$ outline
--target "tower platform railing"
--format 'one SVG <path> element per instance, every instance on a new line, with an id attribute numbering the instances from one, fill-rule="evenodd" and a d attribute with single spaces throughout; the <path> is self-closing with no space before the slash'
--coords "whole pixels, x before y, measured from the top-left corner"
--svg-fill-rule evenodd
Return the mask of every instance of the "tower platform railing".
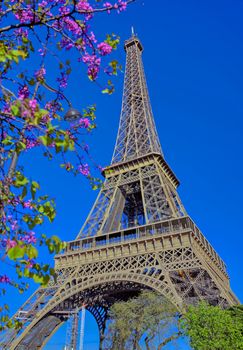
<path id="1" fill-rule="evenodd" d="M 62 254 L 57 255 L 56 258 L 61 255 L 66 254 L 71 254 L 80 251 L 80 252 L 90 250 L 99 249 L 105 246 L 108 246 L 126 243 L 151 237 L 155 238 L 162 235 L 171 235 L 186 232 L 191 232 L 197 241 L 224 273 L 226 272 L 226 266 L 224 262 L 217 253 L 189 216 L 184 216 L 184 217 L 167 220 L 149 224 L 131 227 L 96 236 L 84 238 L 68 242 L 66 247 Z"/>

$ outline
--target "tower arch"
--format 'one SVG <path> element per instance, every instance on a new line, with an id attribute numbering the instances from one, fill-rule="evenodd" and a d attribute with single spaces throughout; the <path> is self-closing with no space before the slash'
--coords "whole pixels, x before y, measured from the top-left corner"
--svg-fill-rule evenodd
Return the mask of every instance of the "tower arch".
<path id="1" fill-rule="evenodd" d="M 178 303 L 178 298 L 172 292 L 166 279 L 160 280 L 156 278 L 138 273 L 126 272 L 121 272 L 117 274 L 109 274 L 97 276 L 89 280 L 85 286 L 78 284 L 73 288 L 68 288 L 64 293 L 62 288 L 57 292 L 60 297 L 55 297 L 55 303 L 47 304 L 45 308 L 40 312 L 12 344 L 9 350 L 33 350 L 42 349 L 58 329 L 68 318 L 64 311 L 63 304 L 71 299 L 73 306 L 81 308 L 84 302 L 88 311 L 90 311 L 95 318 L 99 328 L 100 336 L 104 330 L 107 314 L 107 310 L 115 301 L 124 299 L 124 293 L 127 297 L 134 295 L 143 289 L 148 289 L 153 290 L 164 296 L 178 308 L 183 305 Z M 103 315 L 99 312 L 99 308 L 105 310 Z M 57 312 L 61 305 L 62 313 Z M 72 310 L 66 310 L 67 313 Z"/>

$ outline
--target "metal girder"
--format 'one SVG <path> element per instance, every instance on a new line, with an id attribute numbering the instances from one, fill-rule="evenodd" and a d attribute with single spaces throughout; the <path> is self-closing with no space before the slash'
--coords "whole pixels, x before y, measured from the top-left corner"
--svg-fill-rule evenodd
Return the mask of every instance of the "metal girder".
<path id="1" fill-rule="evenodd" d="M 151 107 L 145 78 L 141 56 L 141 50 L 135 39 L 130 46 L 125 43 L 126 55 L 126 66 L 121 114 L 120 118 L 120 122 L 115 149 L 113 154 L 112 163 L 124 162 L 128 160 L 135 159 L 149 153 L 162 153 L 161 147 L 155 126 Z"/>
<path id="2" fill-rule="evenodd" d="M 41 349 L 55 331 L 75 310 L 79 310 L 85 304 L 87 309 L 93 314 L 99 327 L 101 343 L 103 338 L 107 313 L 111 305 L 118 300 L 125 300 L 144 289 L 155 290 L 166 297 L 181 310 L 188 304 L 194 304 L 200 300 L 206 300 L 212 304 L 225 306 L 239 303 L 231 290 L 225 264 L 187 214 L 177 192 L 178 180 L 163 157 L 153 118 L 141 58 L 142 46 L 137 37 L 133 37 L 124 43 L 127 56 L 122 107 L 119 130 L 111 165 L 104 169 L 105 182 L 89 215 L 76 239 L 68 243 L 64 253 L 55 256 L 56 281 L 52 280 L 46 289 L 41 288 L 35 292 L 13 317 L 23 319 L 23 328 L 19 332 L 10 330 L 0 342 L 0 349 L 13 350 L 29 349 L 34 350 Z"/>
<path id="3" fill-rule="evenodd" d="M 110 232 L 139 225 L 147 224 L 178 217 L 186 216 L 186 212 L 176 191 L 173 184 L 165 174 L 160 162 L 161 155 L 152 154 L 149 156 L 144 156 L 135 162 L 127 163 L 122 172 L 118 174 L 110 168 L 105 182 L 92 209 L 85 222 L 77 238 L 99 235 L 103 235 Z"/>

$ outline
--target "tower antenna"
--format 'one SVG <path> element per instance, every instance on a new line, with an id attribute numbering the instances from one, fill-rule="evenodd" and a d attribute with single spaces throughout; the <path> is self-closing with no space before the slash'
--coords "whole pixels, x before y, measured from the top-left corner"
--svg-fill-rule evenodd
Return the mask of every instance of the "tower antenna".
<path id="1" fill-rule="evenodd" d="M 135 34 L 134 31 L 134 27 L 132 25 L 131 30 L 132 36 L 136 35 Z"/>

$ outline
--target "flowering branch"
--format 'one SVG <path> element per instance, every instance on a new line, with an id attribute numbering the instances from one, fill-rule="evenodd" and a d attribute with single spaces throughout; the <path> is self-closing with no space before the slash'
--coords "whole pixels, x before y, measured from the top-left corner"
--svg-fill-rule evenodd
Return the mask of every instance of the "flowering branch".
<path id="1" fill-rule="evenodd" d="M 54 201 L 41 192 L 40 184 L 26 175 L 22 161 L 32 149 L 41 151 L 46 158 L 59 160 L 61 168 L 76 175 L 81 175 L 88 179 L 94 189 L 100 186 L 101 180 L 92 175 L 94 168 L 99 168 L 93 161 L 84 137 L 92 132 L 95 127 L 95 106 L 88 106 L 76 114 L 76 120 L 65 120 L 63 113 L 66 104 L 69 109 L 72 105 L 65 93 L 72 70 L 73 51 L 75 51 L 79 63 L 87 66 L 87 75 L 90 81 L 97 82 L 101 73 L 109 77 L 107 85 L 102 87 L 103 93 L 111 93 L 114 88 L 109 76 L 116 75 L 120 67 L 116 59 L 107 63 L 106 58 L 114 51 L 119 43 L 119 36 L 107 34 L 105 40 L 99 42 L 92 30 L 92 21 L 96 13 L 123 12 L 127 5 L 136 0 L 111 0 L 112 2 L 80 0 L 41 0 L 37 1 L 21 0 L 13 0 L 0 3 L 0 102 L 1 106 L 0 117 L 0 221 L 0 247 L 2 264 L 13 267 L 16 278 L 30 278 L 44 286 L 48 284 L 50 278 L 55 278 L 55 270 L 47 264 L 40 263 L 38 258 L 40 246 L 45 246 L 50 253 L 58 253 L 66 246 L 56 235 L 48 236 L 42 232 L 41 227 L 46 220 L 53 223 L 56 213 Z M 25 280 L 19 283 L 3 271 L 0 275 L 0 295 L 3 295 L 8 287 L 15 287 L 21 292 L 28 288 L 28 284 Z M 0 306 L 0 329 L 10 325 L 8 317 L 6 316 L 7 308 Z M 56 75 L 48 68 L 53 61 L 57 69 Z M 70 55 L 70 60 L 63 61 L 63 51 Z"/>

